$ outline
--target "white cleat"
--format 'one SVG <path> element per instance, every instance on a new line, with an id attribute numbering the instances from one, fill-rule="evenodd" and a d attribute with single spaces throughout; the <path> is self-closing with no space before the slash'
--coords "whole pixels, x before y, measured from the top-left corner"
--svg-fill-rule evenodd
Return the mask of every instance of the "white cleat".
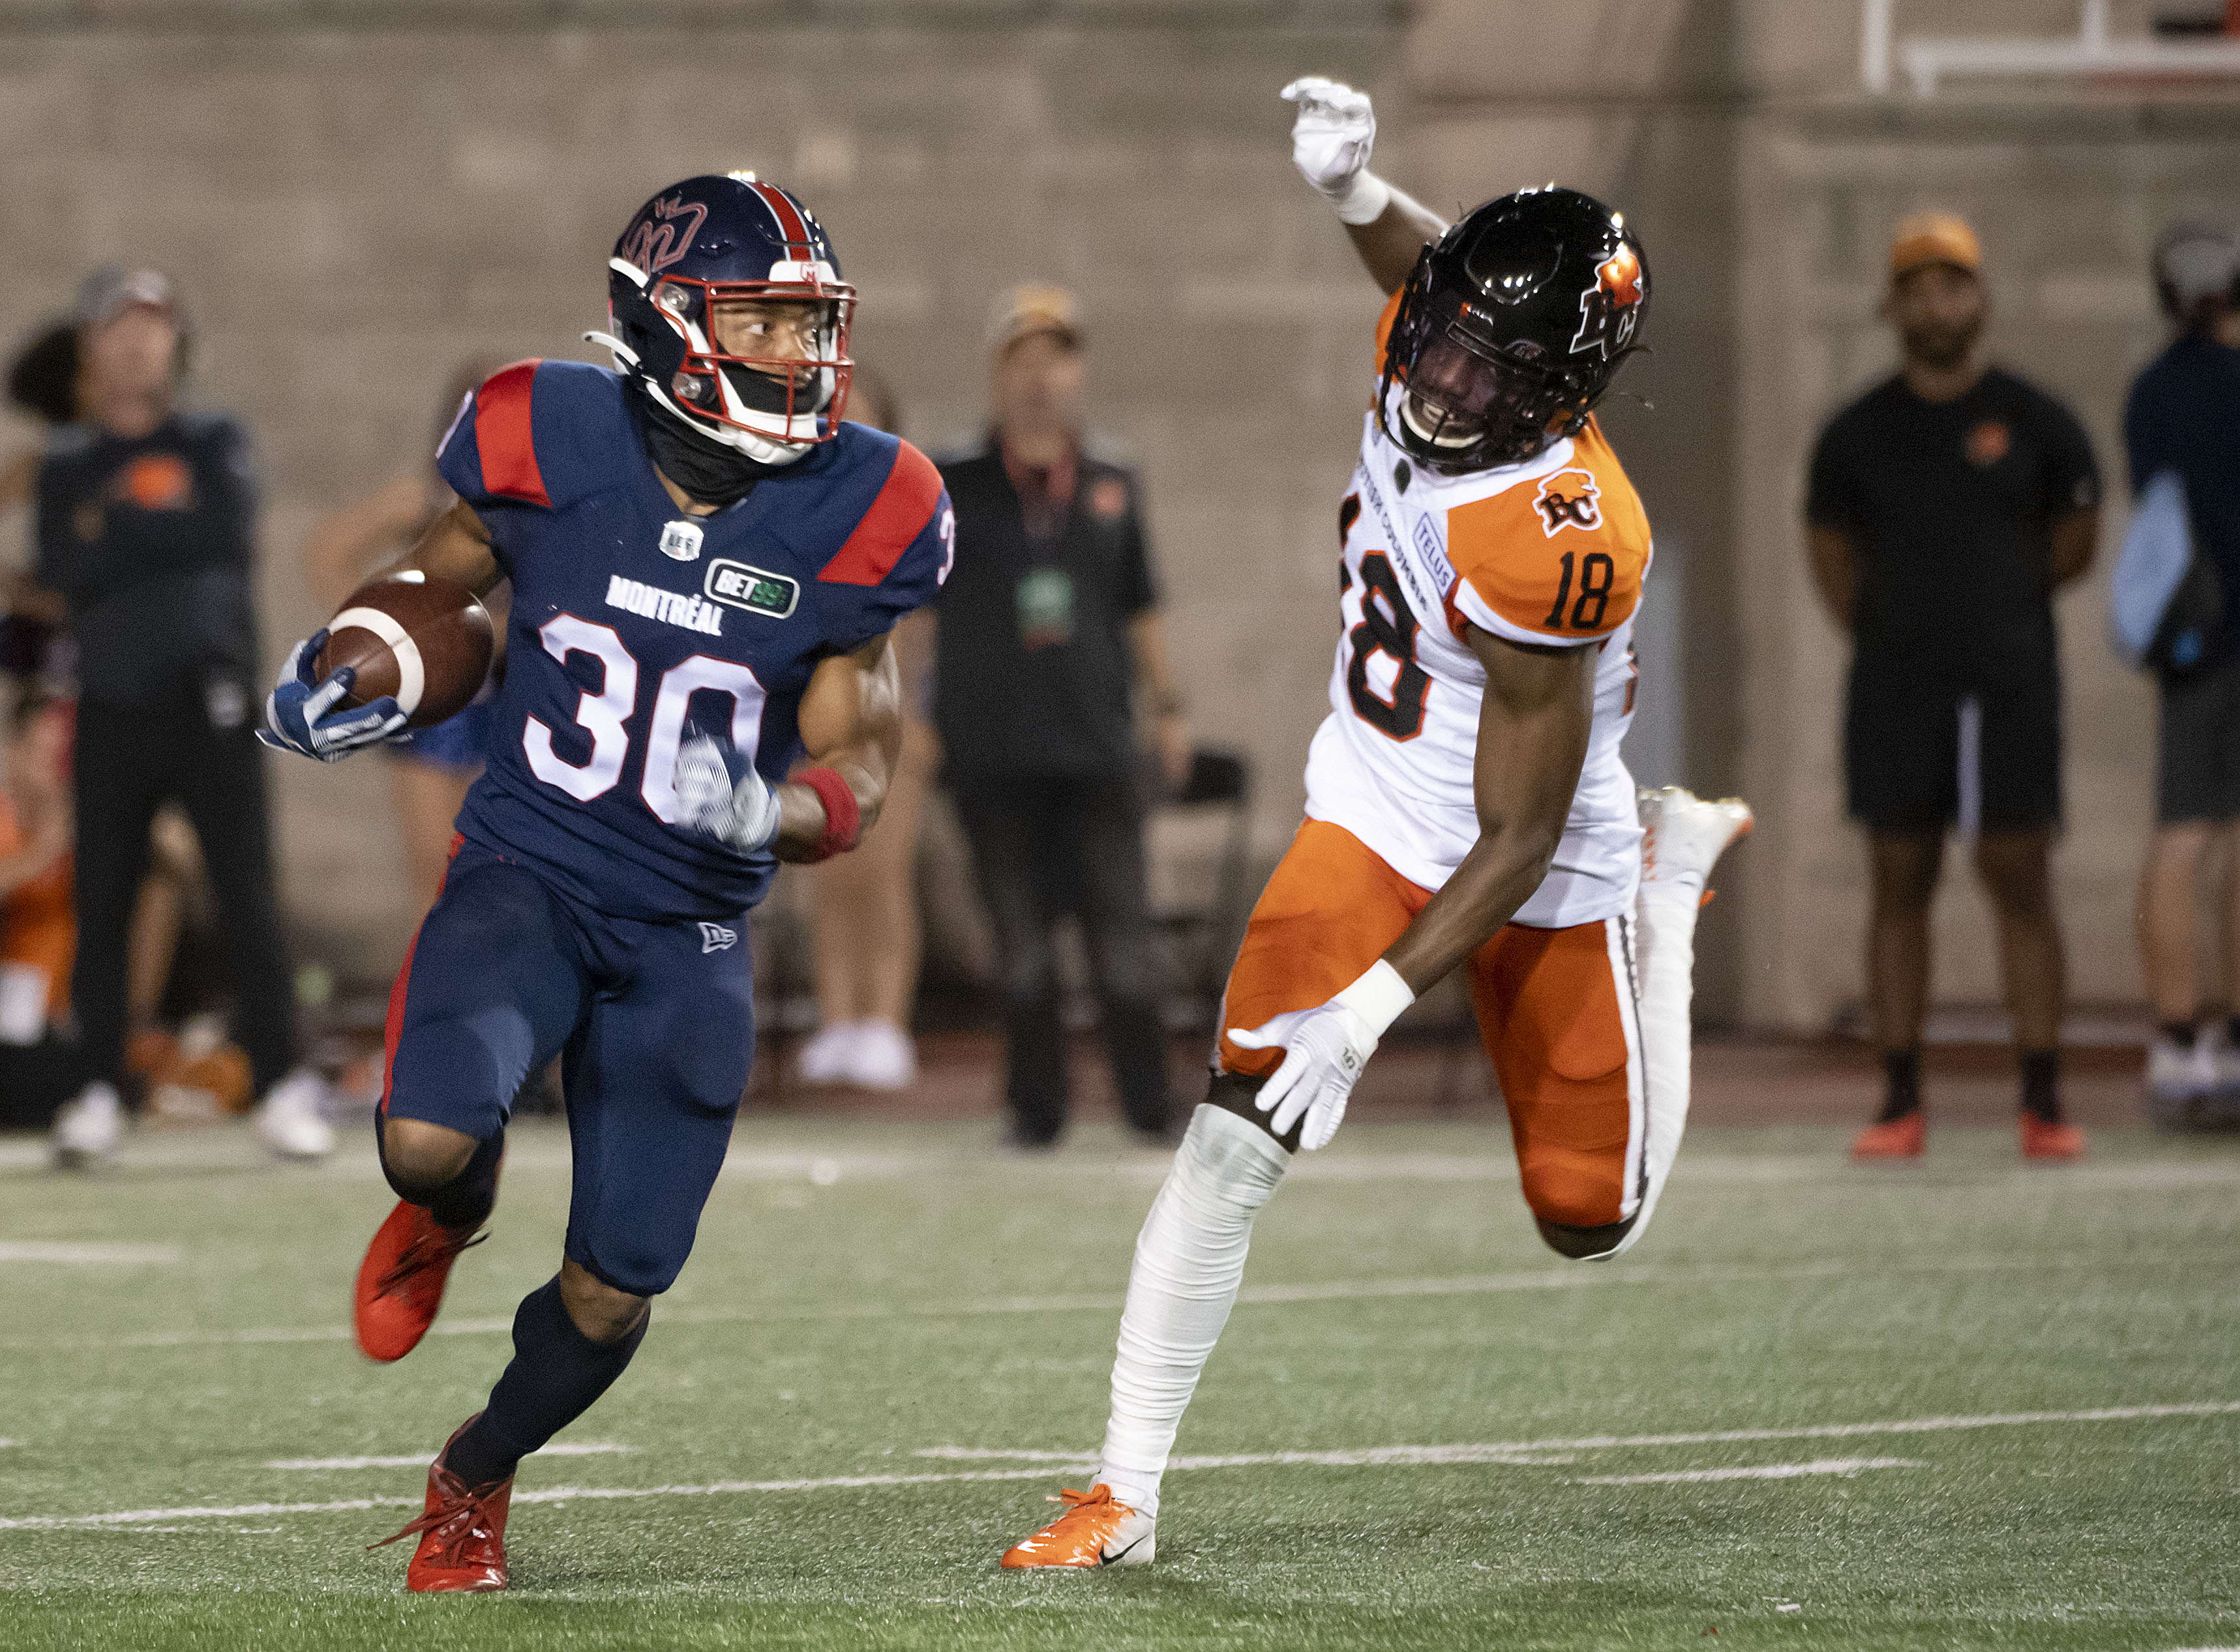
<path id="1" fill-rule="evenodd" d="M 804 1042 L 797 1059 L 797 1074 L 803 1082 L 817 1085 L 838 1084 L 850 1082 L 850 1073 L 863 1023 L 839 1023 L 822 1029 Z"/>
<path id="2" fill-rule="evenodd" d="M 2213 1091 L 2217 1086 L 2217 1074 L 2213 1056 L 2204 1040 L 2182 1043 L 2158 1036 L 2150 1046 L 2146 1082 L 2150 1101 L 2169 1104 L 2181 1104 Z"/>
<path id="3" fill-rule="evenodd" d="M 289 1160 L 313 1160 L 326 1157 L 336 1146 L 336 1134 L 325 1114 L 328 1089 L 324 1080 L 313 1069 L 299 1068 L 275 1085 L 253 1113 L 257 1136 L 276 1156 Z"/>
<path id="4" fill-rule="evenodd" d="M 2180 1043 L 2157 1035 L 2150 1047 L 2145 1083 L 2146 1109 L 2150 1121 L 2160 1128 L 2175 1130 L 2228 1129 L 2240 1125 L 2240 1057 L 2219 1029 L 2204 1029 L 2189 1043 Z"/>
<path id="5" fill-rule="evenodd" d="M 74 1169 L 90 1168 L 115 1156 L 123 1134 L 123 1111 L 116 1089 L 107 1082 L 97 1081 L 90 1083 L 57 1112 L 50 1129 L 50 1153 L 57 1169 Z"/>
<path id="6" fill-rule="evenodd" d="M 864 1089 L 884 1091 L 897 1091 L 908 1089 L 917 1081 L 917 1066 L 914 1046 L 908 1034 L 890 1022 L 871 1019 L 857 1024 L 855 1041 L 846 1070 L 847 1081 Z"/>
<path id="7" fill-rule="evenodd" d="M 1688 888 L 1701 896 L 1712 869 L 1726 849 L 1751 830 L 1755 818 L 1748 805 L 1737 797 L 1708 802 L 1677 786 L 1641 789 L 1638 795 L 1639 816 L 1643 829 L 1643 878 L 1644 884 Z"/>

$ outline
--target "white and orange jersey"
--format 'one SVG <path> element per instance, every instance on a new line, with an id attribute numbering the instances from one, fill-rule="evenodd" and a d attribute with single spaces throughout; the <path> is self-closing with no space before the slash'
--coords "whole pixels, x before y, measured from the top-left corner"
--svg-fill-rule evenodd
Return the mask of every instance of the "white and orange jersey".
<path id="1" fill-rule="evenodd" d="M 1365 416 L 1359 462 L 1340 512 L 1342 630 L 1330 683 L 1331 711 L 1314 738 L 1307 768 L 1307 816 L 1345 828 L 1411 883 L 1439 889 L 1478 838 L 1473 763 L 1485 673 L 1464 640 L 1465 622 L 1517 643 L 1599 649 L 1590 746 L 1564 836 L 1546 879 L 1515 916 L 1515 922 L 1551 929 L 1597 921 L 1630 909 L 1638 880 L 1640 838 L 1633 783 L 1618 750 L 1634 707 L 1632 621 L 1652 553 L 1647 520 L 1637 495 L 1596 422 L 1525 463 L 1450 477 L 1423 470 L 1386 437 L 1373 410 Z"/>

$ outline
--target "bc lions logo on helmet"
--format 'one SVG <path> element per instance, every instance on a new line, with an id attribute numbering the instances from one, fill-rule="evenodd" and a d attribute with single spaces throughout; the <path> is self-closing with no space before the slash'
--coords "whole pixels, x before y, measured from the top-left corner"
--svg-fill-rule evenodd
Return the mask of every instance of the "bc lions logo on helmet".
<path id="1" fill-rule="evenodd" d="M 1596 267 L 1596 282 L 1581 293 L 1581 324 L 1569 349 L 1574 356 L 1591 350 L 1605 361 L 1624 349 L 1636 328 L 1641 302 L 1645 293 L 1646 276 L 1632 245 L 1622 242 L 1610 257 Z"/>
<path id="2" fill-rule="evenodd" d="M 626 233 L 618 256 L 650 276 L 684 258 L 708 215 L 706 205 L 671 197 L 653 199 Z"/>
<path id="3" fill-rule="evenodd" d="M 1542 519 L 1543 535 L 1551 538 L 1566 527 L 1591 530 L 1603 523 L 1598 503 L 1599 488 L 1591 473 L 1583 469 L 1573 468 L 1559 470 L 1542 480 L 1533 505 Z"/>

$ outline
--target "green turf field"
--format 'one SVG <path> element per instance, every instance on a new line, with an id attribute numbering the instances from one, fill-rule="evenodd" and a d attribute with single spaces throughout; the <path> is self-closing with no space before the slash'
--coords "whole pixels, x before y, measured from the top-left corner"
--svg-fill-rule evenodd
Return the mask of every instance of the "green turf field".
<path id="1" fill-rule="evenodd" d="M 28 1142 L 0 1146 L 0 1647 L 30 1649 L 879 1647 L 2183 1648 L 2240 1646 L 2240 1149 L 2103 1132 L 2087 1166 L 2023 1170 L 2004 1132 L 1944 1130 L 1926 1169 L 1854 1169 L 1832 1130 L 1702 1130 L 1692 1138 L 1654 1234 L 1616 1265 L 1565 1264 L 1540 1248 L 1520 1207 L 1503 1138 L 1483 1126 L 1358 1122 L 1297 1173 L 1261 1222 L 1246 1293 L 1185 1427 L 1152 1569 L 1103 1575 L 1004 1575 L 993 1563 L 1094 1449 L 1128 1247 L 1163 1164 L 1093 1131 L 1054 1160 L 995 1157 L 986 1126 L 785 1122 L 744 1127 L 691 1265 L 618 1389 L 520 1477 L 510 1535 L 517 1589 L 506 1597 L 404 1597 L 403 1546 L 365 1552 L 417 1507 L 421 1469 L 347 1460 L 423 1457 L 477 1402 L 504 1356 L 511 1304 L 553 1269 L 565 1196 L 564 1142 L 550 1129 L 518 1131 L 494 1240 L 462 1261 L 439 1334 L 397 1367 L 366 1365 L 341 1329 L 351 1268 L 388 1201 L 367 1153 L 314 1171 L 270 1169 L 230 1133 L 148 1137 L 127 1165 L 91 1180 L 49 1180 Z"/>

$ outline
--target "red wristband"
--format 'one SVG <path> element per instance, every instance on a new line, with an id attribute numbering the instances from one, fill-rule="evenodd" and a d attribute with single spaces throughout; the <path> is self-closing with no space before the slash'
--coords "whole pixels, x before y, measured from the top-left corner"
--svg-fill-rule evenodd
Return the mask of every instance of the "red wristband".
<path id="1" fill-rule="evenodd" d="M 829 767 L 817 766 L 802 771 L 794 778 L 817 793 L 824 808 L 826 824 L 817 845 L 803 859 L 811 863 L 825 860 L 855 847 L 861 828 L 861 810 L 851 788 L 841 775 Z"/>

